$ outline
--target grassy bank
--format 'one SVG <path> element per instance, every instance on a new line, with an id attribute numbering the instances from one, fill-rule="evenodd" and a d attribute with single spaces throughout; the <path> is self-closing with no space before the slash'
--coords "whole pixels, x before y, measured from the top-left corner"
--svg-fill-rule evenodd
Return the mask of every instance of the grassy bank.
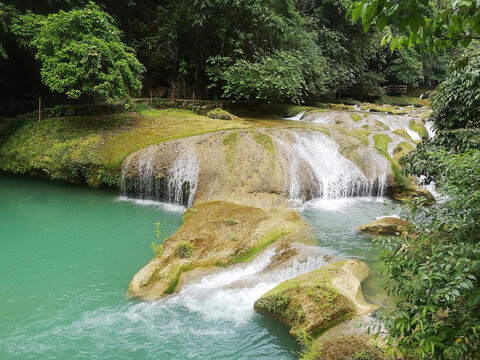
<path id="1" fill-rule="evenodd" d="M 169 109 L 161 110 L 147 109 L 140 112 L 135 112 L 95 116 L 57 117 L 46 118 L 39 121 L 27 117 L 22 122 L 22 126 L 9 136 L 0 149 L 0 169 L 11 172 L 46 176 L 50 178 L 72 182 L 86 181 L 93 186 L 104 184 L 111 185 L 118 185 L 122 161 L 129 154 L 144 147 L 170 140 L 224 130 L 251 128 L 254 124 L 236 118 L 228 121 L 208 118 L 187 110 Z"/>

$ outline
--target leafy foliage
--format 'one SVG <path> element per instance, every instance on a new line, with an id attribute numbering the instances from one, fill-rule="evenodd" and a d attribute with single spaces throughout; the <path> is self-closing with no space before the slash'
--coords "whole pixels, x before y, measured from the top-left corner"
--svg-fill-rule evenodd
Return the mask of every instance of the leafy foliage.
<path id="1" fill-rule="evenodd" d="M 433 1 L 419 0 L 407 1 L 385 0 L 362 0 L 354 2 L 350 10 L 353 20 L 361 19 L 366 32 L 374 23 L 380 32 L 389 24 L 395 24 L 401 32 L 395 36 L 388 34 L 383 39 L 384 44 L 389 42 L 392 50 L 403 46 L 408 47 L 417 44 L 424 50 L 443 49 L 460 45 L 466 47 L 475 39 L 480 39 L 480 4 L 477 0 Z"/>
<path id="2" fill-rule="evenodd" d="M 437 90 L 433 97 L 432 105 L 433 111 L 431 118 L 434 122 L 436 129 L 480 128 L 480 49 L 476 49 L 467 53 L 465 57 L 471 58 L 468 64 L 462 69 L 453 71 Z"/>
<path id="3" fill-rule="evenodd" d="M 421 145 L 417 151 L 409 154 L 403 160 L 408 171 L 433 175 L 440 185 L 439 190 L 447 197 L 427 208 L 413 203 L 413 216 L 420 221 L 416 229 L 405 233 L 401 237 L 379 240 L 384 250 L 382 258 L 389 281 L 387 285 L 390 293 L 395 296 L 395 307 L 385 311 L 383 315 L 384 323 L 390 332 L 392 345 L 395 337 L 397 346 L 403 353 L 422 358 L 449 359 L 475 359 L 480 353 L 480 249 L 478 245 L 480 238 L 480 157 L 478 131 L 463 130 L 454 132 L 442 132 L 432 142 Z M 457 141 L 458 136 L 464 139 Z"/>
<path id="4" fill-rule="evenodd" d="M 43 81 L 51 90 L 66 94 L 70 98 L 76 99 L 85 94 L 93 95 L 112 102 L 128 95 L 138 93 L 142 87 L 138 76 L 144 69 L 135 56 L 133 50 L 122 43 L 120 37 L 121 33 L 113 24 L 113 18 L 93 3 L 89 3 L 84 9 L 58 13 L 49 15 L 41 24 L 40 31 L 35 36 L 32 42 L 37 51 L 36 57 L 42 64 L 41 72 Z M 24 17 L 24 24 L 29 24 L 31 19 Z"/>

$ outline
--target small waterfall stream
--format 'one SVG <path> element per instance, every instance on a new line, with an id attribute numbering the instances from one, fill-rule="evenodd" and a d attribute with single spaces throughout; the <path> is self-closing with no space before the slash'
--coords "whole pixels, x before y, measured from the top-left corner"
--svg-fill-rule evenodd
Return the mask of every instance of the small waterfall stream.
<path id="1" fill-rule="evenodd" d="M 295 133 L 291 151 L 289 197 L 292 202 L 296 203 L 315 198 L 321 198 L 325 200 L 347 197 L 362 197 L 383 196 L 386 188 L 386 173 L 369 180 L 355 164 L 340 154 L 339 145 L 328 137 L 318 133 Z"/>
<path id="2" fill-rule="evenodd" d="M 200 166 L 198 156 L 194 148 L 190 148 L 182 149 L 169 169 L 165 171 L 156 161 L 156 157 L 161 155 L 161 151 L 156 146 L 152 146 L 137 154 L 136 153 L 129 156 L 122 167 L 121 180 L 121 187 L 122 195 L 129 195 L 137 198 L 154 200 L 165 201 L 182 205 L 189 207 L 193 204 L 197 187 Z"/>

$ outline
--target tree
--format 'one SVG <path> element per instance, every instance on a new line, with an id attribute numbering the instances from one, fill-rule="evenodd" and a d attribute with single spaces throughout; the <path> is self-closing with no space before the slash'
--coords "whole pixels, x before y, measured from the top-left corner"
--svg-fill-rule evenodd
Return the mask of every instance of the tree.
<path id="1" fill-rule="evenodd" d="M 113 102 L 123 97 L 138 93 L 141 89 L 141 82 L 138 76 L 144 71 L 143 67 L 137 59 L 133 50 L 121 42 L 121 31 L 113 25 L 114 21 L 112 17 L 103 11 L 91 1 L 85 8 L 51 14 L 39 21 L 39 31 L 32 35 L 31 45 L 36 49 L 36 58 L 41 62 L 41 72 L 42 80 L 51 90 L 66 94 L 69 98 L 76 99 L 85 94 L 105 99 L 109 102 Z M 30 29 L 27 25 L 38 19 L 30 13 L 21 17 L 21 22 L 17 24 L 16 29 Z"/>
<path id="2" fill-rule="evenodd" d="M 366 32 L 374 23 L 381 32 L 389 24 L 396 25 L 401 32 L 395 36 L 388 34 L 383 39 L 384 43 L 390 42 L 391 49 L 412 46 L 418 44 L 422 50 L 443 49 L 460 45 L 466 48 L 474 40 L 480 40 L 480 3 L 475 0 L 450 0 L 444 1 L 412 0 L 408 1 L 386 0 L 362 0 L 354 2 L 350 9 L 353 20 L 361 19 Z"/>

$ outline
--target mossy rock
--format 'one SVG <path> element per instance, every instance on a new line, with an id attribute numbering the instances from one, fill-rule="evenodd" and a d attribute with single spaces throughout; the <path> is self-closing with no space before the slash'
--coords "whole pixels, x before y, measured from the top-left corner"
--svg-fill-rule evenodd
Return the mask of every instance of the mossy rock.
<path id="1" fill-rule="evenodd" d="M 233 115 L 226 111 L 220 108 L 215 108 L 217 109 L 212 110 L 207 113 L 207 116 L 212 119 L 228 120 L 232 120 L 234 117 Z"/>
<path id="2" fill-rule="evenodd" d="M 432 205 L 436 201 L 434 196 L 426 189 L 418 188 L 412 185 L 410 188 L 396 188 L 392 189 L 392 196 L 395 200 L 407 203 L 414 200 L 418 201 L 424 205 Z"/>
<path id="3" fill-rule="evenodd" d="M 374 235 L 397 235 L 401 233 L 405 230 L 413 225 L 413 224 L 402 219 L 397 217 L 384 217 L 377 219 L 370 223 L 359 227 L 359 231 L 362 232 Z"/>
<path id="4" fill-rule="evenodd" d="M 361 283 L 368 275 L 368 266 L 362 262 L 355 260 L 344 260 L 320 268 L 314 271 L 296 277 L 284 282 L 265 294 L 255 302 L 254 307 L 255 311 L 275 317 L 289 326 L 291 334 L 301 340 L 306 338 L 315 337 L 335 325 L 357 314 L 364 314 L 372 311 L 375 307 L 366 303 L 361 292 Z"/>
<path id="5" fill-rule="evenodd" d="M 372 336 L 367 336 L 354 335 L 345 337 L 329 339 L 324 341 L 316 341 L 309 344 L 301 356 L 300 360 L 382 360 L 387 359 L 384 347 Z"/>
<path id="6" fill-rule="evenodd" d="M 204 269 L 250 261 L 268 246 L 292 233 L 307 228 L 306 223 L 295 211 L 279 207 L 271 210 L 265 210 L 258 208 L 219 201 L 202 203 L 188 210 L 184 216 L 184 223 L 175 234 L 164 242 L 163 251 L 137 273 L 129 284 L 129 296 L 145 299 L 155 299 L 176 292 L 185 275 L 191 271 L 198 269 Z"/>
<path id="7" fill-rule="evenodd" d="M 410 143 L 406 142 L 402 142 L 398 144 L 394 151 L 393 156 L 394 160 L 398 163 L 400 159 L 415 149 Z"/>
<path id="8" fill-rule="evenodd" d="M 411 120 L 410 121 L 409 126 L 411 130 L 417 132 L 422 139 L 427 139 L 428 137 L 428 132 L 424 125 L 421 121 L 417 121 L 413 119 Z"/>
<path id="9" fill-rule="evenodd" d="M 351 113 L 350 116 L 353 121 L 358 122 L 362 120 L 360 119 L 362 119 L 360 115 L 356 113 Z"/>
<path id="10" fill-rule="evenodd" d="M 405 129 L 396 129 L 392 131 L 394 132 L 393 133 L 397 135 L 401 136 L 405 139 L 409 141 L 412 141 L 413 139 L 411 137 Z"/>

